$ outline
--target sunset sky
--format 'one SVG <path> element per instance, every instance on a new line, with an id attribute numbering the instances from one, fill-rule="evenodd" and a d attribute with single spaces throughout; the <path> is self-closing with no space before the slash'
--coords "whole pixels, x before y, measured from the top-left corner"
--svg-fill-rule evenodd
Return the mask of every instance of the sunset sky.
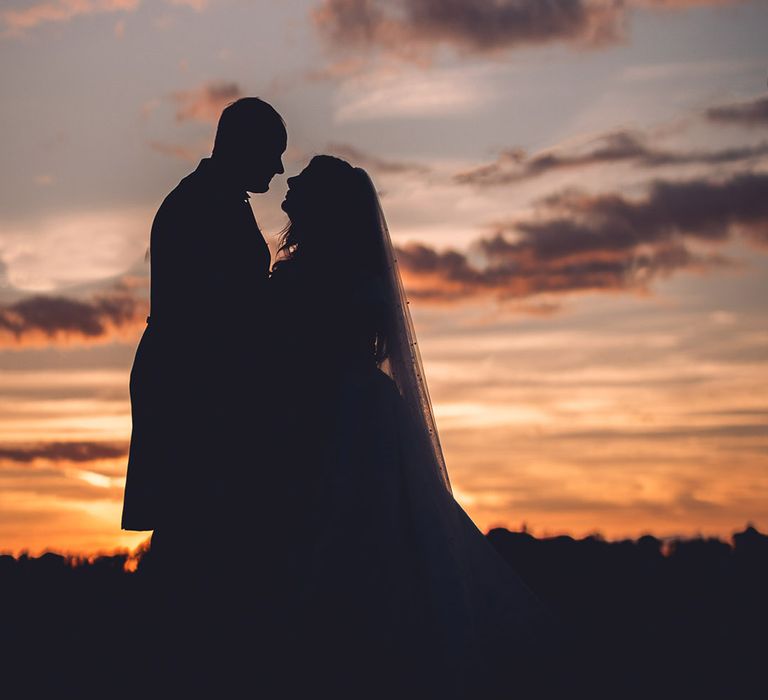
<path id="1" fill-rule="evenodd" d="M 276 177 L 269 193 L 250 200 L 271 247 L 286 220 L 279 207 L 287 182 L 316 153 L 333 153 L 369 170 L 378 187 L 403 269 L 455 496 L 481 528 L 527 524 L 534 534 L 602 532 L 606 537 L 709 534 L 725 536 L 749 523 L 768 528 L 768 1 L 750 0 L 3 0 L 0 10 L 0 483 L 0 551 L 53 549 L 88 553 L 140 543 L 148 534 L 120 532 L 119 521 L 130 427 L 128 375 L 147 311 L 148 264 L 145 259 L 152 216 L 164 197 L 210 151 L 215 122 L 223 106 L 242 95 L 260 95 L 279 109 L 289 129 L 286 175 Z"/>

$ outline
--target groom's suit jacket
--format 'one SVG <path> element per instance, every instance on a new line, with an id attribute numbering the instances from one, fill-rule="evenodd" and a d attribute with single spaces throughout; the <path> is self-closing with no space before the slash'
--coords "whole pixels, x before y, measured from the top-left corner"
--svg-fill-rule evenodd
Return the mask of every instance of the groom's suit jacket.
<path id="1" fill-rule="evenodd" d="M 226 447 L 232 445 L 230 429 L 237 425 L 254 390 L 263 342 L 270 254 L 251 211 L 247 193 L 230 182 L 212 159 L 206 159 L 167 196 L 157 213 L 152 227 L 150 251 L 151 279 L 151 309 L 147 327 L 138 348 L 131 375 L 132 431 L 122 522 L 123 529 L 146 530 L 192 516 L 198 525 L 207 513 L 214 517 L 212 501 L 228 462 Z"/>

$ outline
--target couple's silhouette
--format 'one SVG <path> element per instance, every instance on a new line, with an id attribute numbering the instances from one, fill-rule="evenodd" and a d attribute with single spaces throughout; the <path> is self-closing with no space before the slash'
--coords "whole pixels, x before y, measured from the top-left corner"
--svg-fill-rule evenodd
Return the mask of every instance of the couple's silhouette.
<path id="1" fill-rule="evenodd" d="M 122 528 L 153 531 L 151 554 L 158 603 L 155 663 L 166 683 L 272 697 L 303 697 L 306 692 L 352 697 L 492 698 L 497 681 L 515 667 L 530 695 L 542 683 L 537 670 L 552 641 L 548 614 L 453 500 L 395 254 L 374 185 L 365 171 L 333 156 L 316 155 L 299 175 L 290 178 L 282 208 L 289 218 L 271 274 L 269 251 L 250 209 L 247 192 L 266 193 L 273 175 L 282 173 L 287 137 L 284 121 L 271 106 L 257 98 L 242 98 L 222 111 L 212 155 L 180 183 L 160 206 L 151 233 L 151 313 L 131 372 L 132 432 Z"/>

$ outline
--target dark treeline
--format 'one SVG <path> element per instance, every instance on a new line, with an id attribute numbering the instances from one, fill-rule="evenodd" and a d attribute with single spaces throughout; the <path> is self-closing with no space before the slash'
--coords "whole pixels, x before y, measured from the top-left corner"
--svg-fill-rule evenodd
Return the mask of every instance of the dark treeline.
<path id="1" fill-rule="evenodd" d="M 564 629 L 564 658 L 552 659 L 552 669 L 563 672 L 568 697 L 655 698 L 768 698 L 765 667 L 768 656 L 768 537 L 749 527 L 727 543 L 716 539 L 688 539 L 665 543 L 649 535 L 634 541 L 609 542 L 595 536 L 579 540 L 565 536 L 538 540 L 529 534 L 496 529 L 488 534 L 491 543 L 550 607 Z M 49 553 L 36 558 L 0 556 L 0 621 L 3 687 L 15 689 L 11 697 L 154 697 L 148 654 L 154 634 L 148 612 L 152 609 L 151 552 L 143 553 L 133 574 L 127 553 L 81 561 Z M 509 698 L 520 698 L 515 686 L 514 660 L 510 660 Z M 206 553 L 201 551 L 197 565 L 205 566 Z M 253 673 L 258 674 L 258 658 L 253 658 Z"/>

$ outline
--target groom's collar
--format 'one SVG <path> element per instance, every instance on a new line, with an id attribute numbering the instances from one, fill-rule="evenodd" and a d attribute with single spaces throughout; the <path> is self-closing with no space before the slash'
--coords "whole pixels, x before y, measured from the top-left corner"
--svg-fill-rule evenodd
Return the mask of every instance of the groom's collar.
<path id="1" fill-rule="evenodd" d="M 228 172 L 218 163 L 211 158 L 204 158 L 200 162 L 195 172 L 210 180 L 213 186 L 222 193 L 228 196 L 236 197 L 241 200 L 248 200 L 250 197 L 249 193 L 240 185 L 234 182 Z"/>

